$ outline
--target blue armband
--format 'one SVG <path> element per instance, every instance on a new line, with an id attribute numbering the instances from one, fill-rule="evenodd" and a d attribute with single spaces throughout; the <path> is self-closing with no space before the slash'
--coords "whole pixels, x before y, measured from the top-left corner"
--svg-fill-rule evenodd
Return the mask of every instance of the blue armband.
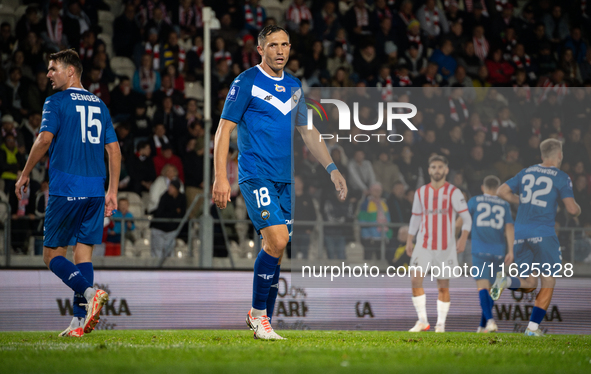
<path id="1" fill-rule="evenodd" d="M 326 170 L 330 175 L 332 171 L 337 170 L 338 170 L 338 169 L 334 163 L 330 163 L 326 168 Z"/>

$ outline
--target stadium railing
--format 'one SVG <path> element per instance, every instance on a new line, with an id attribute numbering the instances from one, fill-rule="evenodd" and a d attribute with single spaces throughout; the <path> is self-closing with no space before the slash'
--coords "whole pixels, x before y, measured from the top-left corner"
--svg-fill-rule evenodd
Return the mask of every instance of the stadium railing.
<path id="1" fill-rule="evenodd" d="M 96 247 L 93 262 L 97 268 L 110 269 L 202 269 L 199 262 L 203 250 L 200 238 L 201 218 L 188 219 L 165 252 L 167 257 L 152 257 L 152 232 L 149 226 L 153 222 L 166 222 L 180 224 L 183 220 L 177 219 L 154 218 L 148 217 L 128 219 L 122 218 L 113 219 L 122 223 L 120 254 L 116 256 L 102 256 L 100 246 Z M 308 236 L 309 241 L 307 253 L 308 260 L 321 264 L 339 263 L 343 260 L 332 260 L 327 258 L 324 238 L 326 227 L 339 226 L 347 237 L 346 244 L 346 262 L 371 262 L 377 266 L 387 266 L 391 261 L 386 256 L 391 255 L 403 243 L 399 243 L 395 235 L 387 241 L 387 230 L 382 230 L 379 246 L 379 257 L 371 260 L 363 260 L 363 246 L 360 239 L 360 228 L 381 226 L 396 230 L 407 225 L 400 223 L 381 224 L 356 222 L 342 223 L 331 223 L 320 221 L 300 221 L 295 224 L 295 230 L 302 226 L 313 229 Z M 249 220 L 221 219 L 214 219 L 214 258 L 213 269 L 250 270 L 261 247 L 261 241 Z M 40 237 L 28 237 L 25 253 L 13 254 L 11 236 L 26 234 L 15 230 L 12 224 L 9 204 L 0 201 L 0 209 L 6 213 L 0 216 L 3 232 L 0 266 L 4 268 L 44 268 L 40 255 L 39 245 Z M 591 236 L 582 228 L 558 228 L 557 232 L 562 246 L 563 261 L 574 263 L 576 276 L 591 277 Z M 471 265 L 471 244 L 468 240 L 467 248 L 459 257 L 460 264 L 466 263 Z M 136 226 L 134 242 L 126 237 L 127 224 L 131 220 Z M 282 264 L 282 268 L 291 269 L 292 260 L 286 257 Z M 297 244 L 298 236 L 292 238 Z M 294 251 L 292 243 L 292 252 L 297 259 Z M 24 216 L 18 219 L 29 219 Z"/>

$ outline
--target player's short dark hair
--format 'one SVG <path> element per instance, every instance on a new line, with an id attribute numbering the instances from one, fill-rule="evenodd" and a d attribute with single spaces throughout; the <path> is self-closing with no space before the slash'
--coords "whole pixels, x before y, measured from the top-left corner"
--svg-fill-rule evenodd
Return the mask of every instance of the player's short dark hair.
<path id="1" fill-rule="evenodd" d="M 448 161 L 446 157 L 441 155 L 434 155 L 430 157 L 429 156 L 428 163 L 430 167 L 431 163 L 438 161 L 443 162 L 447 167 L 448 165 Z"/>
<path id="2" fill-rule="evenodd" d="M 499 187 L 501 183 L 499 178 L 498 177 L 493 175 L 488 175 L 490 176 L 485 177 L 483 181 L 483 183 L 484 187 L 488 190 L 495 190 Z"/>
<path id="3" fill-rule="evenodd" d="M 288 37 L 288 41 L 290 38 L 289 32 L 284 28 L 276 25 L 267 25 L 262 29 L 258 35 L 258 45 L 262 47 L 263 47 L 266 40 L 266 37 L 274 33 L 282 31 L 285 32 Z"/>
<path id="4" fill-rule="evenodd" d="M 78 54 L 74 49 L 66 49 L 68 50 L 63 50 L 49 55 L 49 61 L 53 61 L 64 64 L 66 66 L 73 66 L 80 77 L 83 71 L 83 67 Z"/>

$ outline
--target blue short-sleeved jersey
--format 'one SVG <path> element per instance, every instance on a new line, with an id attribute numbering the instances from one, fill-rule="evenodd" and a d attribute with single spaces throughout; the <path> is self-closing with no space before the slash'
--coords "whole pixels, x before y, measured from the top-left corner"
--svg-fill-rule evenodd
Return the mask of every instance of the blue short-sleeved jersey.
<path id="1" fill-rule="evenodd" d="M 40 132 L 47 131 L 54 135 L 49 151 L 50 158 L 49 163 L 49 195 L 75 197 L 99 197 L 104 196 L 104 187 L 106 176 L 104 157 L 105 145 L 117 141 L 110 115 L 106 105 L 95 95 L 83 89 L 75 88 L 69 88 L 47 98 L 44 105 Z"/>
<path id="2" fill-rule="evenodd" d="M 472 220 L 472 228 L 471 232 L 472 240 L 472 253 L 484 253 L 498 256 L 505 255 L 506 241 L 505 234 L 505 225 L 514 222 L 511 213 L 509 203 L 496 196 L 485 194 L 484 195 L 472 197 L 468 203 L 468 207 Z"/>
<path id="3" fill-rule="evenodd" d="M 239 169 L 239 184 L 251 179 L 262 179 L 282 183 L 292 183 L 292 139 L 293 131 L 292 122 L 297 125 L 306 125 L 306 109 L 300 80 L 284 72 L 282 77 L 271 77 L 258 65 L 245 71 L 234 80 L 227 96 L 221 118 L 237 123 L 238 127 Z"/>
<path id="4" fill-rule="evenodd" d="M 572 183 L 568 175 L 555 167 L 546 167 L 539 165 L 535 165 L 525 169 L 505 183 L 511 188 L 512 192 L 519 195 L 520 201 L 516 219 L 515 239 L 526 239 L 536 237 L 544 237 L 556 235 L 554 229 L 558 200 L 573 196 Z"/>

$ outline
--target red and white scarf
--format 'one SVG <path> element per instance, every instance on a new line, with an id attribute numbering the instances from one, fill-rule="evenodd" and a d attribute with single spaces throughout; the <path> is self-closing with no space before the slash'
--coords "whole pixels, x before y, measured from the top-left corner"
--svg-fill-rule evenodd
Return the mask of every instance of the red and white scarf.
<path id="1" fill-rule="evenodd" d="M 399 85 L 402 87 L 407 87 L 412 85 L 412 82 L 409 76 L 407 75 L 401 76 L 403 75 L 397 74 L 397 76 L 399 80 Z"/>
<path id="2" fill-rule="evenodd" d="M 523 59 L 516 55 L 513 55 L 512 59 L 514 63 L 517 68 L 524 68 L 529 67 L 531 66 L 531 62 L 530 57 L 526 54 L 525 53 Z"/>
<path id="3" fill-rule="evenodd" d="M 191 26 L 195 13 L 193 8 L 190 7 L 186 12 L 183 6 L 179 6 L 179 24 L 182 26 L 186 27 Z"/>
<path id="4" fill-rule="evenodd" d="M 91 83 L 88 88 L 88 91 L 92 93 L 98 97 L 101 97 L 101 93 L 100 84 L 99 82 L 94 82 L 96 83 Z"/>
<path id="5" fill-rule="evenodd" d="M 199 6 L 195 5 L 194 9 L 195 15 L 195 24 L 197 28 L 203 28 L 203 6 Z"/>
<path id="6" fill-rule="evenodd" d="M 154 70 L 159 70 L 160 62 L 160 48 L 159 44 L 154 44 L 156 45 L 152 46 L 151 43 L 147 42 L 145 46 L 145 52 L 148 54 L 152 55 L 153 59 L 153 66 Z"/>
<path id="7" fill-rule="evenodd" d="M 240 54 L 242 55 L 242 59 L 243 69 L 248 69 L 258 64 L 260 60 L 260 56 L 257 52 L 253 51 L 249 52 L 244 52 L 244 51 Z"/>
<path id="8" fill-rule="evenodd" d="M 244 8 L 245 14 L 245 19 L 246 23 L 253 27 L 255 27 L 260 30 L 263 26 L 263 11 L 261 6 L 257 6 L 256 9 L 256 21 L 253 15 L 252 6 L 249 4 L 245 4 Z"/>
<path id="9" fill-rule="evenodd" d="M 231 55 L 229 52 L 222 50 L 221 50 L 214 53 L 213 56 L 216 63 L 220 60 L 225 59 L 227 62 L 228 66 L 231 66 L 232 62 Z"/>
<path id="10" fill-rule="evenodd" d="M 186 53 L 183 47 L 179 45 L 178 60 L 178 68 L 179 72 L 183 70 L 186 59 Z"/>
<path id="11" fill-rule="evenodd" d="M 537 102 L 538 104 L 545 100 L 549 92 L 552 91 L 556 92 L 559 98 L 565 97 L 568 92 L 568 87 L 566 83 L 554 84 L 549 77 L 544 82 L 541 87 L 543 88 L 542 95 L 538 98 Z"/>
<path id="12" fill-rule="evenodd" d="M 150 92 L 154 91 L 156 79 L 154 71 L 152 69 L 148 69 L 140 68 L 139 77 L 140 75 L 140 85 L 141 89 L 145 92 Z"/>
<path id="13" fill-rule="evenodd" d="M 473 6 L 474 2 L 473 0 L 465 0 L 465 10 L 470 13 L 472 13 L 474 8 Z M 485 0 L 476 0 L 476 2 L 480 2 L 480 3 L 482 6 L 483 12 L 482 14 L 487 17 L 488 17 L 488 13 L 486 5 Z"/>
<path id="14" fill-rule="evenodd" d="M 479 39 L 473 37 L 473 41 L 475 53 L 478 58 L 483 62 L 486 58 L 488 54 L 489 50 L 489 44 L 487 40 L 483 37 Z"/>
<path id="15" fill-rule="evenodd" d="M 288 9 L 287 14 L 287 20 L 288 20 L 297 24 L 301 23 L 302 20 L 312 21 L 312 15 L 309 9 L 305 5 L 299 6 L 294 5 L 296 4 L 291 4 Z"/>
<path id="16" fill-rule="evenodd" d="M 491 128 L 492 140 L 495 141 L 498 139 L 499 132 L 501 127 L 504 128 L 511 128 L 515 129 L 516 125 L 513 121 L 509 120 L 504 120 L 494 119 L 491 124 Z"/>
<path id="17" fill-rule="evenodd" d="M 503 9 L 506 3 L 507 5 L 508 1 L 509 0 L 495 0 L 495 8 L 498 12 L 502 12 Z"/>
<path id="18" fill-rule="evenodd" d="M 426 25 L 427 27 L 431 27 L 431 23 L 433 25 L 434 29 L 435 35 L 439 35 L 441 30 L 439 24 L 439 17 L 438 13 L 437 8 L 434 8 L 433 11 L 429 11 L 426 5 L 423 7 L 425 17 Z"/>
<path id="19" fill-rule="evenodd" d="M 391 101 L 393 98 L 392 80 L 391 75 L 388 75 L 384 81 L 381 86 L 381 96 L 383 101 Z"/>
<path id="20" fill-rule="evenodd" d="M 451 97 L 448 99 L 450 110 L 450 118 L 455 121 L 458 122 L 460 121 L 459 115 L 456 108 L 454 101 Z M 465 119 L 469 118 L 469 112 L 466 105 L 464 101 L 461 97 L 456 100 L 460 103 L 463 113 Z"/>
<path id="21" fill-rule="evenodd" d="M 88 47 L 85 47 L 83 41 L 80 42 L 79 55 L 81 60 L 90 59 L 92 58 L 93 54 L 93 46 Z"/>
<path id="22" fill-rule="evenodd" d="M 355 7 L 355 12 L 357 25 L 358 27 L 362 27 L 369 26 L 369 15 L 367 9 L 364 7 L 360 9 L 359 7 Z"/>
<path id="23" fill-rule="evenodd" d="M 52 23 L 50 18 L 48 15 L 46 18 L 46 23 L 48 36 L 50 40 L 57 44 L 61 44 L 62 37 L 63 25 L 61 19 L 58 17 L 55 23 L 55 27 L 52 27 Z"/>

